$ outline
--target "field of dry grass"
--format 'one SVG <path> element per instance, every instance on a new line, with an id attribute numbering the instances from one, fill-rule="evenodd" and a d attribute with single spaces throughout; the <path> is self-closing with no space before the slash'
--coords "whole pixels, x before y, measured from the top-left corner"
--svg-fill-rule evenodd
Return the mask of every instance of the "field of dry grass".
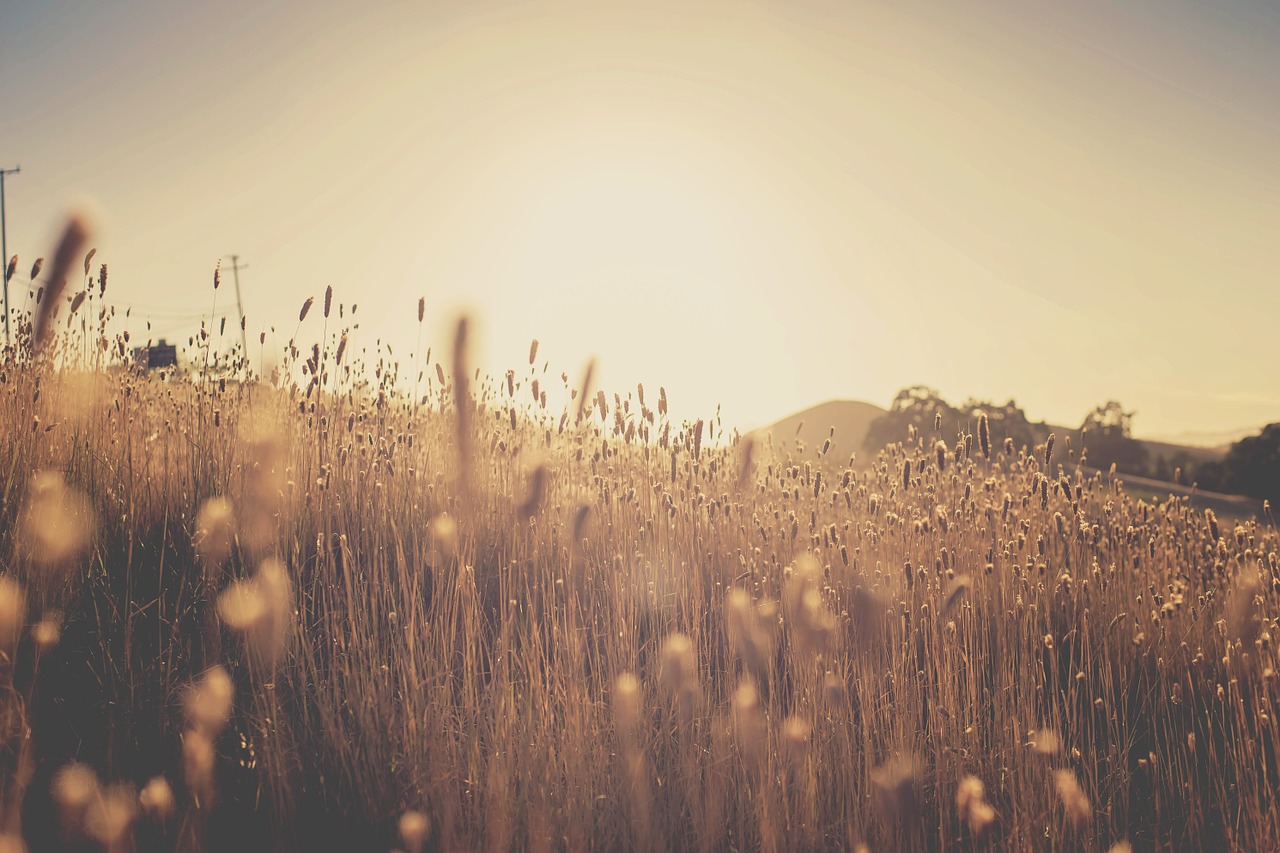
<path id="1" fill-rule="evenodd" d="M 548 374 L 531 347 L 529 363 L 488 382 L 468 368 L 465 321 L 446 358 L 398 365 L 386 352 L 355 354 L 340 305 L 309 301 L 276 382 L 236 381 L 244 366 L 215 359 L 188 376 L 145 374 L 116 368 L 127 343 L 113 333 L 84 339 L 59 316 L 39 349 L 25 323 L 0 372 L 0 791 L 5 849 L 159 849 L 654 850 L 915 849 L 1279 849 L 1275 648 L 1280 539 L 1270 516 L 1232 526 L 1176 501 L 1150 505 L 1077 470 L 1063 446 L 1021 448 L 944 423 L 857 466 L 818 447 L 758 446 L 711 423 L 672 423 L 663 391 L 595 392 L 587 377 Z M 78 309 L 105 330 L 113 321 L 98 292 Z M 192 351 L 216 350 L 222 340 L 214 328 Z M 548 406 L 549 388 L 573 401 Z"/>

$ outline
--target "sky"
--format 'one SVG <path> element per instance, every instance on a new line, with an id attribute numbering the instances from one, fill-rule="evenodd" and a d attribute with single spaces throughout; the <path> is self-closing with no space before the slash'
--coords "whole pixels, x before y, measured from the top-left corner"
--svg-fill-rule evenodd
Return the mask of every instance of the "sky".
<path id="1" fill-rule="evenodd" d="M 1033 419 L 1071 425 L 1108 398 L 1134 409 L 1137 434 L 1209 441 L 1280 419 L 1275 330 L 1280 298 L 1280 5 L 1268 0 L 785 2 L 359 2 L 272 0 L 0 0 L 0 167 L 23 169 L 6 180 L 8 252 L 20 257 L 10 299 L 25 299 L 30 262 L 51 249 L 67 207 L 90 200 L 97 213 L 96 260 L 110 264 L 109 299 L 173 338 L 185 338 L 213 307 L 212 272 L 220 257 L 238 253 L 252 353 L 264 328 L 273 353 L 293 332 L 301 302 L 333 286 L 336 301 L 359 304 L 360 344 L 389 341 L 400 356 L 418 347 L 417 299 L 426 299 L 425 348 L 447 351 L 448 329 L 462 310 L 474 318 L 477 363 L 496 376 L 526 363 L 531 338 L 556 378 L 596 357 L 599 382 L 610 391 L 666 386 L 675 413 L 751 428 L 836 397 L 888 404 L 899 387 L 926 383 L 950 399 L 1016 399 Z M 318 339 L 322 327 L 313 315 L 298 340 Z"/>

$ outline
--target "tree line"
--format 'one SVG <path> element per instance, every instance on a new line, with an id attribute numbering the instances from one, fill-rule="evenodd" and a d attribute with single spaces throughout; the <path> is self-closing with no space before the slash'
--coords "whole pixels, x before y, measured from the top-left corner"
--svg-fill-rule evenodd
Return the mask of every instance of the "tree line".
<path id="1" fill-rule="evenodd" d="M 1259 434 L 1236 441 L 1221 459 L 1187 449 L 1153 452 L 1148 444 L 1132 436 L 1133 411 L 1126 411 L 1120 402 L 1111 399 L 1087 413 L 1078 427 L 1058 436 L 1066 459 L 1107 471 L 1113 464 L 1119 473 L 1196 486 L 1203 490 L 1240 494 L 1280 503 L 1280 423 L 1269 424 Z M 970 398 L 956 405 L 946 401 L 935 389 L 920 384 L 899 391 L 886 414 L 871 423 L 864 448 L 872 452 L 913 435 L 925 437 L 937 434 L 940 440 L 975 432 L 980 414 L 987 414 L 992 444 L 1001 448 L 1009 440 L 1014 448 L 1032 450 L 1061 428 L 1030 420 L 1013 398 L 1002 404 Z"/>

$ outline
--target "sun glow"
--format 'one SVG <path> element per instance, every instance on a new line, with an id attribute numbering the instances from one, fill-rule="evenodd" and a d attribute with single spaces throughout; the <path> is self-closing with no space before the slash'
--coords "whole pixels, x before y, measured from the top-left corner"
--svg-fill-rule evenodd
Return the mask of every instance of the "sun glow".
<path id="1" fill-rule="evenodd" d="M 803 373 L 802 355 L 781 336 L 772 340 L 745 331 L 775 327 L 774 318 L 791 301 L 782 283 L 797 275 L 816 276 L 824 255 L 768 174 L 736 159 L 724 142 L 632 120 L 587 125 L 559 124 L 552 130 L 515 139 L 470 186 L 447 226 L 457 239 L 424 244 L 401 299 L 412 297 L 428 280 L 435 298 L 464 309 L 481 305 L 482 366 L 496 375 L 517 364 L 531 337 L 543 339 L 554 372 L 575 370 L 588 357 L 599 357 L 599 382 L 610 391 L 623 391 L 639 382 L 667 382 L 675 411 L 690 417 L 710 416 L 719 403 L 747 397 L 764 382 L 783 382 L 787 373 Z"/>

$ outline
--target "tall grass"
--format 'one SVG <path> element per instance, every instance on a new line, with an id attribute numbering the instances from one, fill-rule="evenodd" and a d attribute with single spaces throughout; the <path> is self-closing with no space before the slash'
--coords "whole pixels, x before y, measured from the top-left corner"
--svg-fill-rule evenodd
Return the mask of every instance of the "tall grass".
<path id="1" fill-rule="evenodd" d="M 1128 498 L 1119 480 L 1083 473 L 1049 445 L 1015 449 L 987 424 L 938 424 L 858 466 L 818 448 L 763 445 L 707 422 L 679 423 L 645 405 L 643 388 L 623 396 L 569 383 L 562 408 L 547 406 L 548 377 L 531 362 L 497 382 L 472 382 L 462 322 L 446 365 L 414 355 L 412 383 L 388 353 L 354 353 L 355 327 L 331 329 L 328 293 L 321 339 L 306 342 L 308 299 L 275 380 L 252 378 L 244 352 L 220 357 L 211 327 L 192 341 L 196 374 L 124 370 L 126 343 L 108 309 L 34 348 L 30 319 L 0 366 L 0 700 L 5 831 L 40 850 L 91 843 L 106 849 L 212 849 L 247 843 L 285 848 L 339 839 L 361 849 L 944 849 L 1280 849 L 1274 641 L 1280 540 L 1269 517 L 1228 527 L 1174 499 L 1154 505 Z M 86 346 L 103 368 L 81 371 Z"/>

